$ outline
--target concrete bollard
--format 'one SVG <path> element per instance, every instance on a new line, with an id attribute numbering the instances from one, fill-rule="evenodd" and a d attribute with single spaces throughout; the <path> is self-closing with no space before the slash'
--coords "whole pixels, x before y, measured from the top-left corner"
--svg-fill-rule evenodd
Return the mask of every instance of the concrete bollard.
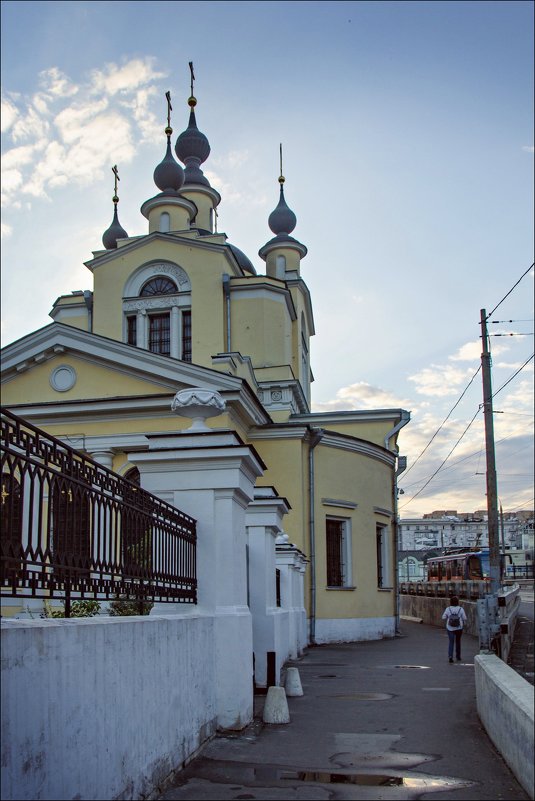
<path id="1" fill-rule="evenodd" d="M 303 692 L 298 669 L 295 667 L 289 667 L 286 672 L 285 683 L 285 689 L 287 697 L 292 697 L 303 696 Z"/>
<path id="2" fill-rule="evenodd" d="M 286 724 L 290 722 L 290 718 L 287 700 L 284 687 L 269 686 L 263 712 L 263 722 L 273 724 Z"/>

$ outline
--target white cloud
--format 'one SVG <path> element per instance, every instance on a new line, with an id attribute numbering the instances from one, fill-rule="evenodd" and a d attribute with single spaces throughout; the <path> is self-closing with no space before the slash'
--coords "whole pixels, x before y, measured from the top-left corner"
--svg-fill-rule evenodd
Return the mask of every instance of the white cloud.
<path id="1" fill-rule="evenodd" d="M 1 102 L 1 112 L 0 116 L 1 122 L 1 129 L 2 133 L 6 132 L 13 126 L 19 115 L 19 112 L 17 108 L 9 99 L 2 97 Z"/>
<path id="2" fill-rule="evenodd" d="M 11 94 L 2 98 L 2 122 L 7 134 L 4 141 L 6 149 L 2 157 L 3 185 L 2 202 L 12 210 L 21 206 L 20 196 L 25 195 L 45 199 L 50 198 L 50 191 L 71 181 L 87 186 L 102 177 L 104 166 L 116 163 L 129 163 L 134 157 L 139 144 L 163 134 L 164 119 L 162 98 L 162 120 L 157 119 L 150 107 L 161 90 L 154 84 L 165 75 L 154 68 L 154 58 L 143 59 L 133 59 L 121 65 L 109 64 L 102 70 L 93 70 L 85 81 L 76 86 L 68 76 L 55 67 L 39 72 L 39 92 L 25 99 Z M 22 141 L 28 144 L 12 147 Z"/>
<path id="3" fill-rule="evenodd" d="M 535 146 L 531 145 L 527 146 L 523 146 L 522 149 L 522 150 L 526 152 L 533 153 L 535 152 Z"/>
<path id="4" fill-rule="evenodd" d="M 425 395 L 440 397 L 457 394 L 463 383 L 473 374 L 473 370 L 468 369 L 464 370 L 448 365 L 433 365 L 418 372 L 407 379 L 415 384 L 417 393 Z"/>
<path id="5" fill-rule="evenodd" d="M 466 343 L 460 347 L 456 353 L 448 357 L 451 361 L 473 361 L 480 358 L 481 352 L 481 341 L 479 340 Z"/>
<path id="6" fill-rule="evenodd" d="M 148 57 L 144 59 L 135 59 L 130 61 L 122 66 L 113 63 L 106 65 L 103 70 L 95 70 L 91 71 L 92 93 L 98 93 L 103 92 L 110 95 L 114 95 L 119 92 L 126 93 L 157 80 L 166 77 L 166 73 L 158 72 L 153 68 L 154 58 Z"/>
<path id="7" fill-rule="evenodd" d="M 410 402 L 382 388 L 373 386 L 365 382 L 358 382 L 349 386 L 339 389 L 334 400 L 313 404 L 313 411 L 322 412 L 358 409 L 399 408 L 410 408 Z"/>
<path id="8" fill-rule="evenodd" d="M 8 225 L 7 223 L 1 222 L 1 237 L 2 239 L 6 238 L 11 235 L 12 231 L 12 226 Z"/>

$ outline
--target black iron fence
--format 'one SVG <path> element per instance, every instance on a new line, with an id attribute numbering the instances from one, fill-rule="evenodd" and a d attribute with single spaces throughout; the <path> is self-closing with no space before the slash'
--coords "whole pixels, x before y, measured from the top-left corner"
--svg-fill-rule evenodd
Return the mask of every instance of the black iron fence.
<path id="1" fill-rule="evenodd" d="M 143 601 L 196 603 L 196 525 L 193 519 L 126 479 L 116 474 L 3 408 L 1 412 L 1 501 L 2 520 L 0 586 L 3 597 L 59 598 L 64 600 L 68 617 L 71 599 L 112 599 L 123 596 Z"/>

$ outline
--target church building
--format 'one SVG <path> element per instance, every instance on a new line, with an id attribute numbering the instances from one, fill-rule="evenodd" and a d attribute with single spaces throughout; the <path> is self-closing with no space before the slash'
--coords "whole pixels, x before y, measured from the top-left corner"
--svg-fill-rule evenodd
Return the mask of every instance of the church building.
<path id="1" fill-rule="evenodd" d="M 5 347 L 2 352 L 2 404 L 12 412 L 114 471 L 146 486 L 142 463 L 148 440 L 191 429 L 191 419 L 181 412 L 180 394 L 187 390 L 199 402 L 199 420 L 192 425 L 209 437 L 225 431 L 255 451 L 264 473 L 255 479 L 258 494 L 285 499 L 284 533 L 306 560 L 304 596 L 309 644 L 394 637 L 396 626 L 396 478 L 402 467 L 397 445 L 398 431 L 409 422 L 410 413 L 400 408 L 312 412 L 310 342 L 315 333 L 311 295 L 305 282 L 307 247 L 293 236 L 297 221 L 285 198 L 283 174 L 267 223 L 273 235 L 258 250 L 260 270 L 223 232 L 217 232 L 216 211 L 222 199 L 201 169 L 211 153 L 208 138 L 197 126 L 195 96 L 189 96 L 189 122 L 173 142 L 169 94 L 163 158 L 154 171 L 155 195 L 142 202 L 139 233 L 128 234 L 119 223 L 116 167 L 112 222 L 86 266 L 91 276 L 91 288 L 60 296 L 52 305 L 50 324 Z"/>

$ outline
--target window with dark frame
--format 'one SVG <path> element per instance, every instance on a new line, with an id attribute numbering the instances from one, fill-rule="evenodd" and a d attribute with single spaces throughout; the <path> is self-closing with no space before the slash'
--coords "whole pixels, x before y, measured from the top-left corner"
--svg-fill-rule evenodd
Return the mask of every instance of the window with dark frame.
<path id="1" fill-rule="evenodd" d="M 326 550 L 327 586 L 332 587 L 339 587 L 344 586 L 343 555 L 343 544 L 344 522 L 339 520 L 326 519 Z"/>
<path id="2" fill-rule="evenodd" d="M 382 526 L 376 526 L 376 549 L 377 571 L 377 586 L 381 589 L 384 585 L 384 574 L 383 551 L 383 542 L 384 530 Z"/>
<path id="3" fill-rule="evenodd" d="M 127 318 L 127 343 L 130 345 L 137 345 L 137 315 L 128 315 Z"/>
<path id="4" fill-rule="evenodd" d="M 158 354 L 170 356 L 170 314 L 155 314 L 149 316 L 149 350 Z"/>
<path id="5" fill-rule="evenodd" d="M 178 291 L 176 284 L 169 278 L 158 276 L 147 281 L 142 288 L 140 294 L 141 297 L 170 294 L 176 294 Z"/>
<path id="6" fill-rule="evenodd" d="M 191 311 L 182 311 L 182 360 L 188 362 L 192 362 L 192 336 L 191 315 Z"/>

